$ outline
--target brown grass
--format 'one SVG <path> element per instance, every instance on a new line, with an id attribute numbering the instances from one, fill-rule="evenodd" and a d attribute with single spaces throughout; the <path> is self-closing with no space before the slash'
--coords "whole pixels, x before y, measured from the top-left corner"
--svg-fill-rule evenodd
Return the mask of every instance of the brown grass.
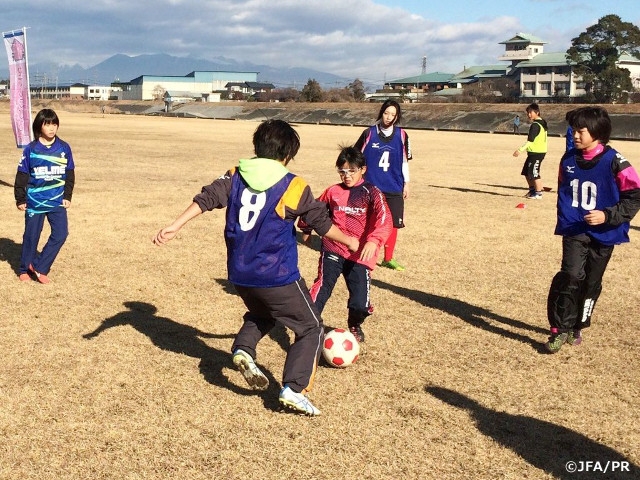
<path id="1" fill-rule="evenodd" d="M 2 111 L 0 185 L 3 202 L 0 242 L 0 352 L 0 479 L 404 479 L 639 478 L 640 400 L 637 322 L 640 302 L 638 249 L 640 222 L 632 222 L 632 243 L 617 248 L 605 276 L 604 289 L 583 345 L 551 355 L 541 353 L 546 336 L 546 293 L 560 260 L 560 239 L 554 236 L 555 202 L 553 192 L 519 210 L 525 183 L 519 174 L 522 160 L 510 156 L 522 139 L 506 135 L 411 131 L 413 150 L 411 197 L 407 203 L 407 228 L 400 233 L 396 257 L 409 268 L 404 273 L 376 269 L 372 296 L 377 311 L 365 324 L 368 352 L 355 366 L 342 370 L 322 367 L 311 397 L 323 414 L 314 420 L 278 411 L 277 396 L 289 335 L 279 328 L 260 344 L 258 361 L 271 378 L 270 390 L 259 394 L 249 391 L 231 363 L 229 349 L 244 309 L 226 280 L 222 211 L 205 214 L 192 222 L 164 249 L 151 245 L 151 236 L 180 213 L 202 187 L 252 151 L 251 138 L 256 123 L 61 112 L 60 136 L 71 143 L 77 163 L 77 187 L 69 214 L 71 234 L 51 272 L 52 285 L 20 284 L 17 277 L 24 216 L 14 207 L 12 187 L 18 156 L 6 111 Z M 298 125 L 303 147 L 291 168 L 309 181 L 316 193 L 338 179 L 332 171 L 338 144 L 356 140 L 361 128 Z M 571 460 L 628 461 L 635 474 L 568 474 L 564 465 Z M 324 313 L 326 325 L 345 326 L 346 290 L 340 282 Z M 564 139 L 551 137 L 549 154 L 542 168 L 543 178 L 552 186 Z M 301 268 L 309 284 L 314 278 L 318 252 L 300 246 Z M 614 145 L 640 168 L 640 143 L 615 141 Z"/>

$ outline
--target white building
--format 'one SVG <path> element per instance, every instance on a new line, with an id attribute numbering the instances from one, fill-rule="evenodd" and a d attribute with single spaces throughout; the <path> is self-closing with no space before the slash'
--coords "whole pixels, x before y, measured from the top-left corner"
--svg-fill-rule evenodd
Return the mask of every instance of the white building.
<path id="1" fill-rule="evenodd" d="M 104 101 L 117 97 L 117 92 L 122 91 L 121 87 L 106 86 L 94 85 L 89 85 L 85 87 L 85 99 L 89 100 Z"/>
<path id="2" fill-rule="evenodd" d="M 578 97 L 586 94 L 585 83 L 582 78 L 574 73 L 573 68 L 575 63 L 567 60 L 565 52 L 544 53 L 544 42 L 536 37 L 523 33 L 517 33 L 513 38 L 499 43 L 505 44 L 505 53 L 498 59 L 511 62 L 511 67 L 507 75 L 515 80 L 519 88 L 520 96 L 534 100 L 541 100 L 562 97 Z M 636 89 L 640 88 L 640 60 L 627 54 L 622 54 L 618 60 L 617 67 L 629 69 L 632 83 Z"/>
<path id="3" fill-rule="evenodd" d="M 207 101 L 215 101 L 221 97 L 211 94 L 224 91 L 229 82 L 257 82 L 258 72 L 205 71 L 201 72 L 194 71 L 185 76 L 160 76 L 144 75 L 131 80 L 118 95 L 118 99 L 127 100 L 159 100 L 164 98 L 164 93 L 168 91 L 173 92 L 188 92 L 196 99 Z"/>

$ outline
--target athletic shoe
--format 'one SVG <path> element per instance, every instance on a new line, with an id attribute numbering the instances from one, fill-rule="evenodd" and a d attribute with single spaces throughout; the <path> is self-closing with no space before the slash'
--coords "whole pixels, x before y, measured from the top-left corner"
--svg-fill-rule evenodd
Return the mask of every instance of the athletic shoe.
<path id="1" fill-rule="evenodd" d="M 536 199 L 534 200 L 542 199 L 543 195 L 542 196 L 542 192 L 534 192 L 527 197 L 530 199 Z"/>
<path id="2" fill-rule="evenodd" d="M 383 261 L 380 265 L 387 268 L 399 271 L 404 271 L 405 267 L 399 264 L 395 259 L 392 259 L 388 261 Z"/>
<path id="3" fill-rule="evenodd" d="M 350 325 L 349 330 L 354 336 L 358 342 L 359 343 L 363 343 L 365 340 L 365 335 L 360 325 L 356 325 L 358 326 L 351 326 Z"/>
<path id="4" fill-rule="evenodd" d="M 567 338 L 567 342 L 569 345 L 576 346 L 580 345 L 582 342 L 581 330 L 579 329 L 574 329 L 569 332 Z"/>
<path id="5" fill-rule="evenodd" d="M 246 352 L 240 349 L 236 349 L 233 354 L 232 360 L 234 364 L 243 375 L 246 381 L 253 390 L 265 390 L 268 388 L 269 382 L 268 378 L 262 373 L 255 363 L 252 357 Z"/>
<path id="6" fill-rule="evenodd" d="M 19 280 L 23 282 L 26 282 L 31 281 L 31 278 L 29 274 L 27 273 L 21 273 L 19 276 Z"/>
<path id="7" fill-rule="evenodd" d="M 288 386 L 285 386 L 280 392 L 279 397 L 279 401 L 282 406 L 296 412 L 311 416 L 315 416 L 320 415 L 320 410 L 315 407 L 304 394 L 295 392 Z"/>
<path id="8" fill-rule="evenodd" d="M 548 351 L 552 353 L 555 353 L 559 351 L 563 344 L 567 342 L 568 333 L 552 333 L 548 341 L 545 345 Z"/>
<path id="9" fill-rule="evenodd" d="M 535 194 L 535 190 L 534 189 L 530 189 L 524 196 L 524 198 L 529 198 L 533 195 Z"/>
<path id="10" fill-rule="evenodd" d="M 50 283 L 50 279 L 44 274 L 40 273 L 36 271 L 35 270 L 32 265 L 29 265 L 29 271 L 35 276 L 37 281 L 42 284 L 46 284 Z"/>

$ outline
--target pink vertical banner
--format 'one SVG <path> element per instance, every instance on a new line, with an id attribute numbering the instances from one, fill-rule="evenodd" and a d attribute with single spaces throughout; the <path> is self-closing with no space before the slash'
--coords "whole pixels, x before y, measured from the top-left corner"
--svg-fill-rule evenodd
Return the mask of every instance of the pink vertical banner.
<path id="1" fill-rule="evenodd" d="M 12 125 L 18 149 L 30 144 L 31 138 L 31 104 L 28 71 L 26 36 L 26 28 L 9 32 L 3 32 L 4 41 L 9 61 L 10 85 L 10 112 Z"/>

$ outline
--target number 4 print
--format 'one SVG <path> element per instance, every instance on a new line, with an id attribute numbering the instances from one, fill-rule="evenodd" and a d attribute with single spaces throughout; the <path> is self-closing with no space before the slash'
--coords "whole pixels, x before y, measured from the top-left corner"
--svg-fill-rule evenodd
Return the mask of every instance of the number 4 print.
<path id="1" fill-rule="evenodd" d="M 379 167 L 385 172 L 387 172 L 390 166 L 389 157 L 389 151 L 384 151 L 379 161 Z"/>

